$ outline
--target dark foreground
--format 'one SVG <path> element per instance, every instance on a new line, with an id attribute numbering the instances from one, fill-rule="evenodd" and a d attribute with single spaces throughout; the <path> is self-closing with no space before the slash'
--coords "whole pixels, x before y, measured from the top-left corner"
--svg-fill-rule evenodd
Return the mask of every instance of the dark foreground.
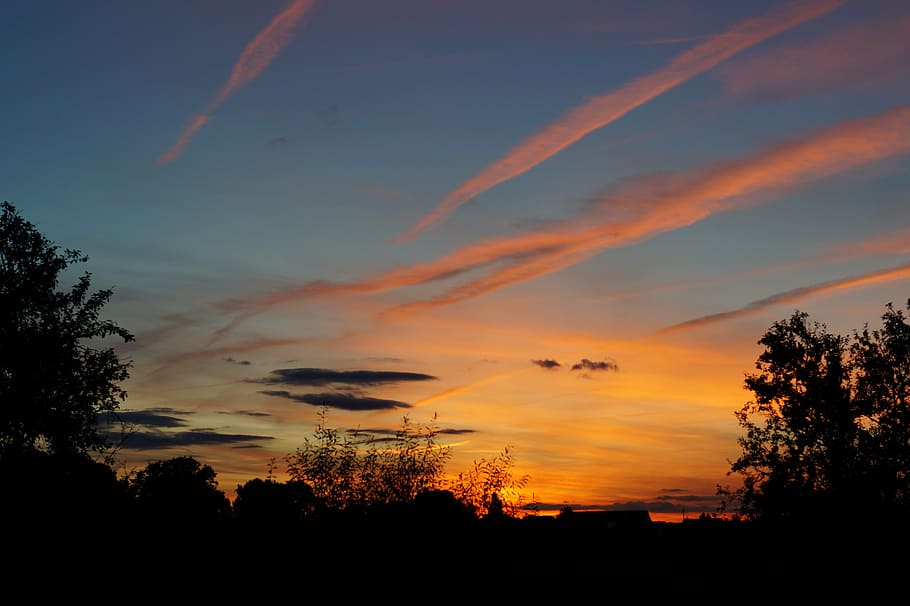
<path id="1" fill-rule="evenodd" d="M 83 602 L 104 604 L 245 603 L 257 604 L 334 603 L 607 604 L 854 604 L 903 603 L 907 592 L 910 534 L 904 525 L 886 524 L 779 528 L 720 521 L 652 525 L 623 531 L 594 525 L 566 527 L 549 518 L 494 524 L 439 525 L 432 522 L 372 524 L 302 524 L 278 527 L 232 523 L 197 525 L 110 525 L 8 524 L 4 534 L 3 590 L 7 604 Z"/>

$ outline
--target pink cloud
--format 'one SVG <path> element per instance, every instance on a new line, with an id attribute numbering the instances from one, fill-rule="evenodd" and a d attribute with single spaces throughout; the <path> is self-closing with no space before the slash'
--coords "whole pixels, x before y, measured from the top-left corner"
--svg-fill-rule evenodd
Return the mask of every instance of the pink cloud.
<path id="1" fill-rule="evenodd" d="M 791 303 L 808 297 L 833 291 L 855 288 L 890 281 L 910 279 L 910 262 L 891 268 L 883 269 L 809 285 L 786 291 L 755 301 L 736 309 L 704 316 L 676 324 L 661 330 L 659 334 L 666 335 L 680 332 L 759 313 L 767 308 L 786 303 Z"/>
<path id="2" fill-rule="evenodd" d="M 315 297 L 378 293 L 422 284 L 441 283 L 464 277 L 462 282 L 429 299 L 412 302 L 389 311 L 393 314 L 446 305 L 474 298 L 515 283 L 527 281 L 584 261 L 605 249 L 630 245 L 664 232 L 684 227 L 711 215 L 755 203 L 771 195 L 898 154 L 910 152 L 910 107 L 899 107 L 872 116 L 846 121 L 746 157 L 694 171 L 666 177 L 640 179 L 599 199 L 592 209 L 571 219 L 553 223 L 537 231 L 485 240 L 456 250 L 432 262 L 403 267 L 350 282 L 312 282 L 291 288 L 223 302 L 217 306 L 223 311 L 238 315 L 216 334 L 220 338 L 227 334 L 240 322 L 278 304 Z"/>
<path id="3" fill-rule="evenodd" d="M 718 69 L 717 75 L 729 93 L 736 96 L 783 97 L 820 92 L 853 85 L 879 82 L 899 76 L 905 78 L 910 74 L 910 16 L 896 19 L 884 19 L 840 28 L 830 34 L 807 43 L 774 48 L 749 58 L 737 59 Z"/>
<path id="4" fill-rule="evenodd" d="M 399 242 L 411 240 L 433 225 L 444 219 L 462 205 L 486 190 L 526 172 L 594 131 L 607 125 L 655 97 L 710 69 L 739 52 L 788 29 L 826 14 L 843 4 L 845 0 L 810 0 L 786 3 L 762 16 L 742 21 L 726 32 L 712 37 L 676 57 L 664 68 L 635 80 L 608 94 L 596 97 L 573 109 L 555 122 L 522 141 L 505 156 L 487 166 L 479 173 L 452 191 L 429 213 L 423 217 L 409 230 L 395 239 Z"/>
<path id="5" fill-rule="evenodd" d="M 301 18 L 313 8 L 316 0 L 294 0 L 247 44 L 234 66 L 228 80 L 211 101 L 204 112 L 191 120 L 181 133 L 177 141 L 156 160 L 154 167 L 157 168 L 173 161 L 183 152 L 191 140 L 210 119 L 210 114 L 236 90 L 258 77 L 278 55 L 282 49 L 292 38 L 294 30 Z"/>

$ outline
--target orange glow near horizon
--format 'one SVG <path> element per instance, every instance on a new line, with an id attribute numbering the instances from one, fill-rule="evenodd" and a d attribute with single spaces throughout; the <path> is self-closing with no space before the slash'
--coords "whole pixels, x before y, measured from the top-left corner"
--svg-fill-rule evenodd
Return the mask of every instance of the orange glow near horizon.
<path id="1" fill-rule="evenodd" d="M 904 307 L 910 279 L 910 2 L 825 0 L 600 2 L 499 0 L 274 2 L 128 2 L 108 11 L 72 9 L 50 26 L 39 3 L 17 2 L 15 26 L 7 28 L 11 56 L 3 131 L 11 152 L 0 167 L 7 197 L 52 240 L 85 252 L 94 287 L 115 289 L 106 314 L 137 336 L 115 350 L 132 364 L 122 411 L 137 424 L 136 446 L 119 450 L 126 468 L 185 454 L 212 466 L 225 493 L 256 477 L 286 478 L 286 458 L 313 436 L 324 407 L 329 428 L 393 435 L 403 422 L 436 426 L 439 444 L 450 448 L 449 477 L 510 450 L 514 477 L 530 476 L 522 498 L 548 509 L 649 508 L 653 518 L 674 521 L 715 509 L 718 486 L 739 481 L 727 473 L 740 452 L 737 412 L 752 398 L 743 385 L 762 350 L 759 341 L 772 324 L 802 310 L 841 335 L 876 324 L 888 302 Z"/>

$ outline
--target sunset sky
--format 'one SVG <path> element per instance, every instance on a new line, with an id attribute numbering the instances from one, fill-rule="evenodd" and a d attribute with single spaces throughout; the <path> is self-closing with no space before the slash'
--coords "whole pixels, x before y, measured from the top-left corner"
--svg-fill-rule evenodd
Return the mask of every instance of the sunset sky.
<path id="1" fill-rule="evenodd" d="M 715 509 L 717 485 L 737 482 L 726 474 L 739 452 L 735 412 L 750 398 L 742 383 L 760 351 L 757 341 L 770 325 L 800 309 L 838 333 L 877 324 L 887 302 L 903 307 L 910 295 L 910 7 L 906 0 L 622 0 L 158 0 L 147 2 L 10 0 L 0 10 L 3 160 L 0 164 L 0 195 L 59 246 L 84 251 L 96 288 L 115 288 L 106 314 L 138 337 L 119 352 L 134 363 L 123 415 L 139 429 L 120 454 L 126 469 L 183 454 L 212 466 L 225 493 L 278 465 L 310 436 L 324 404 L 329 426 L 381 433 L 398 429 L 404 416 L 420 426 L 435 419 L 454 474 L 510 448 L 517 473 L 530 475 L 525 496 L 546 506 L 648 508 L 655 518 Z"/>

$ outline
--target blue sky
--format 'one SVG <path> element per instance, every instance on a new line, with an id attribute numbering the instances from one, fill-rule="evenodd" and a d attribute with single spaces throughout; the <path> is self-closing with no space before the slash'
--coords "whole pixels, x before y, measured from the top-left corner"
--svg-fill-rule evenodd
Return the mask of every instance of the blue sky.
<path id="1" fill-rule="evenodd" d="M 888 301 L 906 302 L 909 246 L 910 6 L 897 1 L 694 2 L 480 1 L 43 2 L 12 0 L 2 8 L 0 69 L 5 87 L 0 195 L 60 246 L 85 251 L 95 286 L 116 288 L 108 313 L 139 338 L 122 352 L 135 362 L 125 409 L 143 416 L 142 435 L 159 438 L 122 451 L 131 465 L 187 453 L 214 467 L 224 490 L 266 473 L 268 459 L 291 453 L 316 422 L 315 394 L 352 408 L 330 407 L 329 422 L 345 427 L 395 427 L 404 413 L 421 422 L 435 414 L 452 436 L 453 472 L 510 445 L 537 501 L 596 506 L 644 503 L 658 512 L 712 506 L 714 489 L 737 454 L 734 412 L 749 398 L 741 385 L 758 352 L 756 342 L 771 323 L 800 308 L 839 332 L 876 322 Z M 262 387 L 272 371 L 304 368 L 332 372 L 360 370 L 429 374 L 433 380 Z M 612 363 L 603 370 L 570 370 L 583 359 Z M 557 360 L 561 366 L 545 368 L 532 360 Z M 400 404 L 377 409 L 376 399 Z"/>

